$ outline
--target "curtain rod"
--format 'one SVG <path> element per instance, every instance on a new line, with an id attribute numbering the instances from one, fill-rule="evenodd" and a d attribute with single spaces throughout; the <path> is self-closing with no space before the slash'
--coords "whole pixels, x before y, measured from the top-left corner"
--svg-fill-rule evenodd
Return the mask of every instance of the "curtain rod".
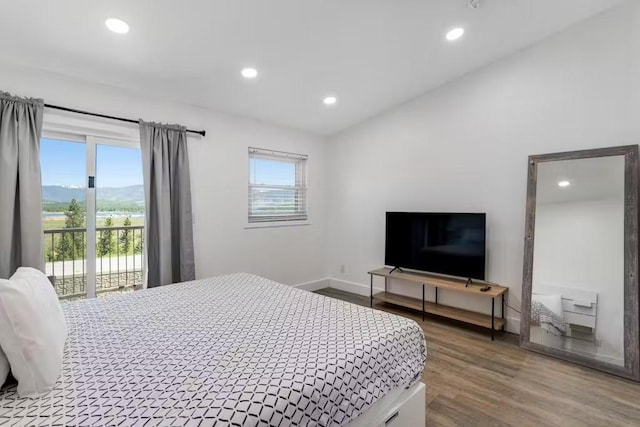
<path id="1" fill-rule="evenodd" d="M 129 119 L 120 117 L 106 115 L 95 113 L 64 107 L 53 105 L 48 104 L 44 104 L 45 107 L 53 109 L 81 114 L 103 118 L 126 122 L 130 123 L 139 124 L 138 120 Z M 187 129 L 186 133 L 187 132 L 201 135 L 203 138 L 206 134 L 205 130 L 200 131 Z"/>

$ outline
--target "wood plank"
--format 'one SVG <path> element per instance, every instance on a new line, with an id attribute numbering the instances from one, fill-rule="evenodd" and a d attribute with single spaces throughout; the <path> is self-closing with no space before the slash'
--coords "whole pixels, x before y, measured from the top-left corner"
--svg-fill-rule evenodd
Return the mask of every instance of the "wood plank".
<path id="1" fill-rule="evenodd" d="M 381 292 L 374 294 L 374 300 L 382 301 L 420 311 L 422 310 L 422 300 L 420 299 L 405 296 L 388 292 Z"/>
<path id="2" fill-rule="evenodd" d="M 464 293 L 473 294 L 477 296 L 492 298 L 498 297 L 508 292 L 509 288 L 494 284 L 480 282 L 471 284 L 466 288 L 465 282 L 459 279 L 447 278 L 426 273 L 404 272 L 395 271 L 391 274 L 391 268 L 387 267 L 370 271 L 369 274 L 377 276 L 403 280 L 408 282 L 415 283 L 420 285 L 424 284 L 430 286 Z M 488 284 L 492 288 L 485 292 L 481 292 L 480 289 Z"/>
<path id="3" fill-rule="evenodd" d="M 440 316 L 491 329 L 491 316 L 486 314 L 480 313 L 426 301 L 425 304 L 425 312 L 431 314 Z M 387 303 L 422 311 L 422 300 L 392 293 L 386 292 L 381 292 L 374 295 L 374 300 L 382 301 Z M 494 321 L 494 330 L 500 330 L 505 324 L 505 320 L 500 318 L 496 317 Z"/>

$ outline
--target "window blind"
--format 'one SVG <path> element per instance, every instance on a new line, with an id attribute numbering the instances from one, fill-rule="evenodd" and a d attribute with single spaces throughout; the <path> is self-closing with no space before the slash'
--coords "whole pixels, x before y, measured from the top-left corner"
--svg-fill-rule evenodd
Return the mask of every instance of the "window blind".
<path id="1" fill-rule="evenodd" d="M 309 156 L 305 155 L 253 148 L 249 148 L 249 169 L 250 175 L 248 196 L 248 222 L 291 221 L 308 219 L 307 206 L 306 163 Z"/>

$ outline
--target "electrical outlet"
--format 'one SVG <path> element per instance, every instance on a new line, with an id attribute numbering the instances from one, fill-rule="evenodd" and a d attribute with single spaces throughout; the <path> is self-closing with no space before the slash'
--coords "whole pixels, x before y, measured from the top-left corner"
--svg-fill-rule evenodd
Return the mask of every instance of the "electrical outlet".
<path id="1" fill-rule="evenodd" d="M 345 274 L 345 265 L 340 265 L 340 272 L 341 274 Z"/>

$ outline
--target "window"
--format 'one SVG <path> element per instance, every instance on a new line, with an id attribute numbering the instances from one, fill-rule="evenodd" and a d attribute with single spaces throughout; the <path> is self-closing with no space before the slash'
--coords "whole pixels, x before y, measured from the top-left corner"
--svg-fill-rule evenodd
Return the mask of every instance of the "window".
<path id="1" fill-rule="evenodd" d="M 272 151 L 254 148 L 249 148 L 249 165 L 250 169 L 248 219 L 250 223 L 277 221 L 294 221 L 307 220 L 307 198 L 306 175 L 306 164 L 308 156 L 304 155 Z"/>

